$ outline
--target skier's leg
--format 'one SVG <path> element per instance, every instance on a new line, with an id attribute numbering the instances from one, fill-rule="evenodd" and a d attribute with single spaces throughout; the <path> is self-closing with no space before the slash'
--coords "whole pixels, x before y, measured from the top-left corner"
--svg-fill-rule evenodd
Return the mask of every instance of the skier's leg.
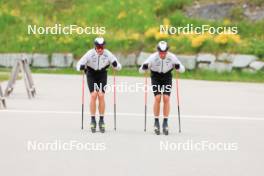
<path id="1" fill-rule="evenodd" d="M 155 134 L 159 135 L 160 133 L 159 117 L 160 113 L 160 108 L 161 96 L 160 85 L 158 80 L 153 76 L 151 78 L 152 88 L 154 95 L 154 99 L 153 112 L 155 117 L 154 121 L 155 119 L 154 126 L 154 130 Z"/>
<path id="2" fill-rule="evenodd" d="M 166 136 L 167 135 L 169 134 L 168 123 L 168 119 L 170 111 L 170 98 L 172 83 L 172 79 L 170 76 L 168 79 L 164 81 L 164 84 L 165 88 L 163 94 L 163 117 L 164 117 L 162 126 L 163 128 L 163 132 Z"/>
<path id="3" fill-rule="evenodd" d="M 163 133 L 166 135 L 168 135 L 169 131 L 168 130 L 168 118 L 170 110 L 170 96 L 165 94 L 163 96 L 163 105 L 164 103 L 163 110 L 163 115 L 164 117 L 162 126 L 163 128 Z"/>
<path id="4" fill-rule="evenodd" d="M 163 114 L 164 118 L 168 118 L 170 111 L 170 96 L 165 94 L 163 94 L 163 106 L 164 104 L 163 109 Z"/>
<path id="5" fill-rule="evenodd" d="M 87 82 L 90 93 L 90 108 L 91 122 L 90 124 L 91 130 L 93 133 L 96 132 L 96 121 L 95 117 L 96 111 L 96 102 L 97 98 L 98 94 L 97 96 L 97 90 L 96 92 L 94 84 L 95 82 L 94 75 L 92 74 L 88 71 L 86 72 L 87 76 Z"/>
<path id="6" fill-rule="evenodd" d="M 94 75 L 89 73 L 90 72 L 85 73 L 87 74 L 87 82 L 90 93 L 90 112 L 91 116 L 95 116 L 96 112 L 96 106 L 97 92 L 95 88 L 95 82 L 96 84 L 94 77 L 95 77 Z"/>
<path id="7" fill-rule="evenodd" d="M 104 93 L 102 92 L 98 92 L 98 96 L 99 104 L 98 108 L 100 116 L 103 115 L 104 115 L 105 111 L 105 100 Z"/>
<path id="8" fill-rule="evenodd" d="M 105 108 L 105 104 L 104 93 L 102 92 L 98 92 L 99 106 L 99 111 L 100 115 L 99 126 L 100 132 L 104 133 L 105 131 L 104 116 Z"/>
<path id="9" fill-rule="evenodd" d="M 107 74 L 108 73 L 104 72 L 100 75 L 100 78 L 98 82 L 101 86 L 101 88 L 98 92 L 98 96 L 99 104 L 98 108 L 100 116 L 99 125 L 100 132 L 104 133 L 105 131 L 104 117 L 105 109 L 105 87 L 107 83 Z"/>
<path id="10" fill-rule="evenodd" d="M 93 91 L 90 95 L 90 112 L 91 116 L 95 116 L 96 112 L 96 102 L 98 94 L 95 90 L 94 93 Z"/>
<path id="11" fill-rule="evenodd" d="M 91 127 L 91 130 L 93 133 L 96 132 L 96 121 L 95 117 L 96 111 L 96 104 L 97 96 L 98 96 L 96 91 L 95 91 L 91 93 L 90 96 L 90 107 L 91 121 L 91 125 L 90 123 Z"/>
<path id="12" fill-rule="evenodd" d="M 155 117 L 159 117 L 160 113 L 160 106 L 161 98 L 161 94 L 157 94 L 154 99 L 154 104 L 153 109 L 154 115 Z"/>
<path id="13" fill-rule="evenodd" d="M 155 134 L 159 135 L 160 133 L 160 127 L 159 120 L 160 110 L 161 94 L 157 94 L 155 97 L 154 104 L 154 108 L 153 108 L 155 119 L 154 126 L 154 130 Z"/>

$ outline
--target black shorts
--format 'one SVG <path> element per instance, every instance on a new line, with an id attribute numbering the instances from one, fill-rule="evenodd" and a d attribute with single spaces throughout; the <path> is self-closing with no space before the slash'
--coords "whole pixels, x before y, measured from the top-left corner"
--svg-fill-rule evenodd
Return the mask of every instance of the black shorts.
<path id="1" fill-rule="evenodd" d="M 152 90 L 155 96 L 164 93 L 162 94 L 170 96 L 171 92 L 172 84 L 172 76 L 171 71 L 170 71 L 166 73 L 160 73 L 151 71 L 151 76 Z"/>
<path id="2" fill-rule="evenodd" d="M 105 93 L 105 87 L 107 84 L 107 70 L 101 70 L 97 71 L 90 68 L 88 68 L 87 72 L 86 70 L 87 82 L 88 86 L 90 93 L 91 93 L 95 91 L 99 91 Z"/>

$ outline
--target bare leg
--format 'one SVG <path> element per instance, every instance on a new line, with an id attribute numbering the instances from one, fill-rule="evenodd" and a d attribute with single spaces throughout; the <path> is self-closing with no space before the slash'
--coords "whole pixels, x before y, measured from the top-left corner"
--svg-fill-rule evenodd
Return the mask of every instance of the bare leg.
<path id="1" fill-rule="evenodd" d="M 163 110 L 163 114 L 164 118 L 168 118 L 170 111 L 170 96 L 164 94 L 163 97 L 163 105 L 164 103 Z"/>
<path id="2" fill-rule="evenodd" d="M 95 116 L 96 112 L 96 100 L 98 95 L 96 91 L 95 91 L 91 93 L 90 100 L 90 112 L 91 116 Z"/>
<path id="3" fill-rule="evenodd" d="M 105 112 L 105 104 L 104 93 L 102 92 L 98 92 L 99 106 L 99 108 L 98 106 L 100 116 L 103 116 Z"/>
<path id="4" fill-rule="evenodd" d="M 168 118 L 170 110 L 170 96 L 164 94 L 163 97 L 163 115 L 164 117 L 163 122 L 163 126 L 162 124 L 163 128 L 163 132 L 166 136 L 167 135 L 169 134 L 168 127 Z"/>
<path id="5" fill-rule="evenodd" d="M 161 95 L 159 94 L 155 96 L 154 104 L 153 109 L 154 115 L 155 117 L 159 117 L 160 113 L 160 109 Z"/>

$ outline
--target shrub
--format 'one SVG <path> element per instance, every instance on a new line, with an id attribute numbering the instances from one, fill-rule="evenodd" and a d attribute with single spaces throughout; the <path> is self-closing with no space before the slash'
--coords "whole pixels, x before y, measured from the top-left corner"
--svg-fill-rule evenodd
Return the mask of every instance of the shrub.
<path id="1" fill-rule="evenodd" d="M 238 6 L 237 6 L 233 8 L 232 8 L 230 13 L 232 13 L 230 15 L 232 20 L 239 21 L 243 19 L 244 17 L 244 11 L 242 7 Z"/>
<path id="2" fill-rule="evenodd" d="M 250 4 L 256 6 L 262 6 L 264 3 L 264 1 L 262 0 L 250 0 L 249 3 Z"/>
<path id="3" fill-rule="evenodd" d="M 155 10 L 157 16 L 164 16 L 174 11 L 182 9 L 187 5 L 191 4 L 192 2 L 192 0 L 162 0 L 158 1 L 157 1 L 156 5 Z"/>
<path id="4" fill-rule="evenodd" d="M 256 55 L 261 58 L 264 58 L 264 41 L 262 40 L 263 41 L 259 40 L 253 40 L 250 45 L 250 51 L 251 53 Z"/>

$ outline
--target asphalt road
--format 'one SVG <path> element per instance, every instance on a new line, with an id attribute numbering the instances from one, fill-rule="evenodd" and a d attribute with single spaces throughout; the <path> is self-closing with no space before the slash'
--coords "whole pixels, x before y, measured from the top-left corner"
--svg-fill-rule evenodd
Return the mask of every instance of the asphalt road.
<path id="1" fill-rule="evenodd" d="M 18 81 L 12 95 L 7 100 L 8 110 L 0 110 L 0 136 L 1 140 L 0 161 L 0 175 L 33 175 L 90 175 L 95 176 L 100 175 L 131 176 L 190 175 L 217 176 L 228 175 L 232 176 L 255 175 L 263 175 L 264 151 L 264 137 L 264 84 L 214 82 L 204 81 L 180 80 L 180 104 L 182 115 L 182 133 L 178 133 L 177 105 L 174 85 L 171 99 L 171 115 L 169 120 L 170 136 L 157 136 L 153 134 L 153 122 L 152 109 L 153 97 L 152 93 L 148 92 L 148 109 L 147 132 L 143 132 L 144 122 L 144 94 L 141 89 L 136 92 L 117 92 L 117 131 L 113 131 L 113 92 L 108 92 L 106 96 L 107 109 L 106 120 L 107 130 L 105 134 L 92 134 L 89 129 L 89 112 L 88 105 L 89 95 L 86 87 L 85 108 L 85 129 L 81 131 L 81 76 L 75 75 L 39 75 L 33 75 L 37 90 L 37 97 L 31 100 L 28 99 L 23 81 Z M 144 78 L 124 77 L 117 77 L 117 84 L 133 86 L 137 84 L 140 88 L 144 82 Z M 112 84 L 113 78 L 109 76 L 108 83 Z"/>

